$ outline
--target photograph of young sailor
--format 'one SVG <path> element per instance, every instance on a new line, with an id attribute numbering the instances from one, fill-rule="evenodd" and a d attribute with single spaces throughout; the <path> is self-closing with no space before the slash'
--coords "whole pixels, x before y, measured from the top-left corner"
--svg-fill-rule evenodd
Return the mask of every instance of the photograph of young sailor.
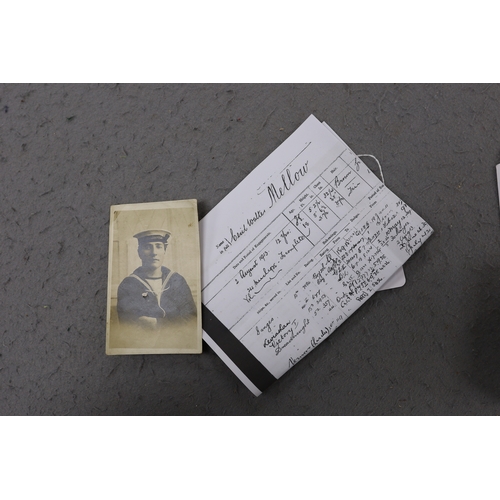
<path id="1" fill-rule="evenodd" d="M 135 324 L 150 330 L 160 329 L 164 326 L 176 322 L 183 322 L 196 317 L 196 308 L 191 291 L 185 279 L 179 274 L 162 265 L 165 257 L 171 232 L 161 229 L 143 231 L 134 235 L 138 242 L 138 254 L 143 264 L 122 281 L 118 288 L 117 305 L 118 316 L 120 323 Z"/>

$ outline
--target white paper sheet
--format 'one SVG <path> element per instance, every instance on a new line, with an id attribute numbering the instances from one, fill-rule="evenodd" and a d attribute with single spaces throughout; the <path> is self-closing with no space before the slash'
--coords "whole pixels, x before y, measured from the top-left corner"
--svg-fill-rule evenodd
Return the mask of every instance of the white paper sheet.
<path id="1" fill-rule="evenodd" d="M 397 269 L 395 273 L 379 288 L 379 291 L 387 290 L 404 286 L 406 282 L 406 279 L 403 268 L 402 266 L 401 268 Z M 325 127 L 337 138 L 340 140 L 342 140 L 338 135 L 326 122 L 322 122 Z"/>
<path id="2" fill-rule="evenodd" d="M 281 376 L 326 338 L 374 293 L 381 288 L 432 233 L 431 227 L 386 187 L 337 135 L 332 133 L 311 115 L 288 139 L 253 171 L 200 222 L 202 257 L 202 292 L 204 337 L 248 388 L 257 395 L 273 381 Z"/>

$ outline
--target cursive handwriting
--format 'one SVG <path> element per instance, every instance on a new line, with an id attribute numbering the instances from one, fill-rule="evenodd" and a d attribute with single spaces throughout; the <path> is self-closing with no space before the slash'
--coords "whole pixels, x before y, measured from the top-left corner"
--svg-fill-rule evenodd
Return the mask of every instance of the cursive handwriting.
<path id="1" fill-rule="evenodd" d="M 275 350 L 274 351 L 276 356 L 280 354 L 286 346 L 290 345 L 296 337 L 306 332 L 306 329 L 311 320 L 304 318 L 300 327 L 299 322 L 295 319 L 293 320 L 289 320 L 284 324 L 279 324 L 278 330 L 269 337 L 264 340 L 263 345 L 264 349 L 269 347 Z"/>
<path id="2" fill-rule="evenodd" d="M 241 279 L 248 277 L 246 276 L 252 277 L 252 274 L 255 269 L 258 265 L 258 264 L 257 260 L 253 260 L 255 261 L 250 265 L 250 267 L 245 270 L 240 270 L 239 273 Z"/>
<path id="3" fill-rule="evenodd" d="M 279 269 L 274 276 L 269 276 L 267 280 L 262 284 L 260 289 L 259 290 L 255 290 L 255 294 L 257 294 L 261 292 L 265 286 L 266 285 L 276 278 L 278 275 L 282 270 L 283 269 Z M 255 285 L 256 285 L 260 284 L 263 279 L 267 276 L 268 271 L 265 267 L 264 272 L 264 274 L 260 277 L 258 281 L 254 279 L 254 281 Z M 276 264 L 273 264 L 270 269 L 272 268 L 273 270 L 276 268 Z"/>
<path id="4" fill-rule="evenodd" d="M 347 173 L 342 177 L 335 176 L 334 180 L 334 184 L 336 188 L 340 187 L 346 180 L 350 178 L 353 172 L 351 171 L 353 170 L 347 170 Z"/>
<path id="5" fill-rule="evenodd" d="M 247 219 L 247 223 L 249 227 L 251 226 L 261 218 L 263 217 L 266 211 L 267 210 L 257 210 L 252 217 L 248 218 Z"/>
<path id="6" fill-rule="evenodd" d="M 308 170 L 308 161 L 306 161 L 303 166 L 296 171 L 292 174 L 289 168 L 286 169 L 286 173 L 281 175 L 281 186 L 277 187 L 272 183 L 268 186 L 267 190 L 270 200 L 270 208 L 279 200 L 299 181 L 307 174 Z"/>
<path id="7" fill-rule="evenodd" d="M 291 246 L 288 250 L 284 251 L 279 251 L 278 254 L 281 260 L 286 259 L 287 255 L 294 251 L 297 252 L 297 247 L 299 243 L 305 240 L 305 236 L 299 235 L 298 237 L 294 238 L 293 242 Z"/>
<path id="8" fill-rule="evenodd" d="M 257 210 L 252 217 L 247 218 L 245 223 L 241 225 L 238 229 L 229 228 L 229 236 L 222 238 L 224 239 L 216 244 L 216 248 L 221 255 L 226 251 L 246 233 L 250 227 L 256 223 L 259 219 L 263 217 L 267 210 Z M 259 242 L 256 246 L 261 243 Z"/>

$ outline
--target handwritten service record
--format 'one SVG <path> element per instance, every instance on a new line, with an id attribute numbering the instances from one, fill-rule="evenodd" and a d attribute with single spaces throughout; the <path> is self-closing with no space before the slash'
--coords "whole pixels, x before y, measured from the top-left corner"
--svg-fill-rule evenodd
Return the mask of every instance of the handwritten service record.
<path id="1" fill-rule="evenodd" d="M 290 137 L 255 169 L 211 211 L 201 220 L 203 331 L 203 338 L 251 391 L 257 395 L 314 349 L 392 277 L 433 232 L 430 226 L 385 186 L 329 127 L 311 115 Z"/>

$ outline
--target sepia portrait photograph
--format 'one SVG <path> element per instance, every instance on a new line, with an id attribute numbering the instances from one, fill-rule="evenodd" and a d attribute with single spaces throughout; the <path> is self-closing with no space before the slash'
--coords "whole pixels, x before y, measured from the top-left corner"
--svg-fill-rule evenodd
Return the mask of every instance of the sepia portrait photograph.
<path id="1" fill-rule="evenodd" d="M 111 206 L 110 214 L 110 228 L 106 341 L 106 355 L 128 354 L 157 354 L 202 353 L 200 260 L 197 200 L 180 200 L 175 201 Z"/>

